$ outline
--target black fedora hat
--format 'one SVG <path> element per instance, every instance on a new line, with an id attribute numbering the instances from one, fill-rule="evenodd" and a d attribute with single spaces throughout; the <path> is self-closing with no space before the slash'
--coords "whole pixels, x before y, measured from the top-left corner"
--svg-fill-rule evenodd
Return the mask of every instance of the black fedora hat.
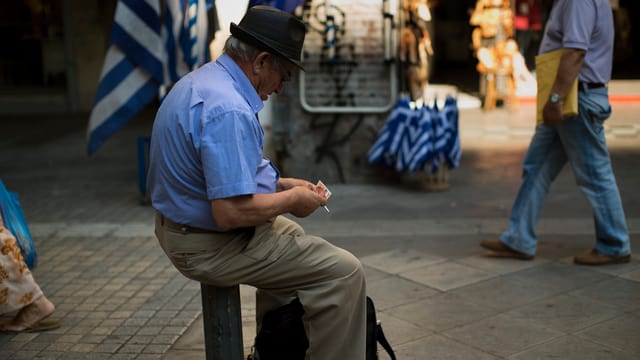
<path id="1" fill-rule="evenodd" d="M 306 27 L 301 21 L 291 14 L 272 7 L 259 5 L 249 8 L 247 12 L 241 20 L 239 24 L 231 23 L 230 27 L 230 31 L 233 36 L 262 50 L 284 57 L 302 69 L 301 60 L 302 48 L 306 31 Z"/>

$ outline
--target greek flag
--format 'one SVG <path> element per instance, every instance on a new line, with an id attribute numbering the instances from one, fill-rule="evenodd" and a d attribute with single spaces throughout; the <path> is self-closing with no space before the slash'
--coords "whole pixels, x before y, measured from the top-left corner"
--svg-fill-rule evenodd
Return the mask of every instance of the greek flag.
<path id="1" fill-rule="evenodd" d="M 157 97 L 162 97 L 166 88 L 185 74 L 209 60 L 209 43 L 207 9 L 207 0 L 118 0 L 109 44 L 87 130 L 87 150 L 91 157 L 110 137 L 130 120 L 152 100 Z"/>
<path id="2" fill-rule="evenodd" d="M 459 109 L 457 105 L 457 100 L 450 96 L 446 98 L 443 109 L 440 114 L 445 124 L 446 131 L 448 134 L 447 139 L 444 145 L 443 153 L 449 169 L 457 168 L 460 164 L 462 152 L 460 143 L 459 132 Z"/>
<path id="3" fill-rule="evenodd" d="M 406 119 L 413 115 L 408 98 L 401 98 L 397 102 L 383 127 L 379 132 L 376 140 L 368 152 L 368 160 L 370 164 L 375 164 L 381 162 L 388 166 L 393 164 L 400 137 L 397 135 L 402 133 Z"/>
<path id="4" fill-rule="evenodd" d="M 451 170 L 460 164 L 461 152 L 458 130 L 458 110 L 456 98 L 446 97 L 442 111 L 438 109 L 437 102 L 431 107 L 425 105 L 419 108 L 412 108 L 408 98 L 401 98 L 396 104 L 368 153 L 368 160 L 371 165 L 380 163 L 399 172 L 406 172 L 427 171 L 433 174 L 437 172 L 441 162 L 445 161 Z"/>
<path id="5" fill-rule="evenodd" d="M 435 114 L 434 110 L 426 106 L 425 106 L 417 111 L 417 118 L 419 119 L 415 131 L 419 133 L 419 135 L 412 143 L 410 162 L 408 164 L 408 170 L 414 172 L 421 170 L 429 160 L 433 158 L 435 153 L 434 138 L 434 120 Z"/>

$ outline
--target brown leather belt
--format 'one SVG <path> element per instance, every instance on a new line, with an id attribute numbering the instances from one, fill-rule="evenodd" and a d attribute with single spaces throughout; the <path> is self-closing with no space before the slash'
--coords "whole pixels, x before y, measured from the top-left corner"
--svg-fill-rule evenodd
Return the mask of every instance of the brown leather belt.
<path id="1" fill-rule="evenodd" d="M 213 230 L 204 229 L 191 226 L 177 223 L 171 220 L 158 212 L 158 214 L 160 217 L 161 224 L 167 228 L 178 231 L 186 233 L 220 233 Z"/>

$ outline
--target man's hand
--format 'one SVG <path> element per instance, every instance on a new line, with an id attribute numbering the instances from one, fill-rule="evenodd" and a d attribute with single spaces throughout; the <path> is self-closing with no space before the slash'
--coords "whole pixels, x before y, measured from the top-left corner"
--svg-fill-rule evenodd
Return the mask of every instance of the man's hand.
<path id="1" fill-rule="evenodd" d="M 564 118 L 562 108 L 564 103 L 561 101 L 554 103 L 547 101 L 543 109 L 543 124 L 550 126 L 554 126 L 562 122 Z"/>
<path id="2" fill-rule="evenodd" d="M 289 190 L 295 192 L 296 197 L 296 201 L 291 210 L 290 213 L 297 217 L 304 217 L 308 216 L 315 211 L 318 207 L 326 205 L 327 201 L 324 196 L 319 194 L 315 189 L 315 185 L 311 184 L 314 189 L 304 186 L 297 186 Z"/>
<path id="3" fill-rule="evenodd" d="M 571 86 L 578 76 L 579 72 L 583 65 L 586 52 L 585 50 L 570 48 L 564 48 L 554 83 L 551 89 L 551 93 L 559 94 L 565 97 L 569 91 Z M 562 101 L 554 102 L 547 100 L 543 110 L 543 124 L 550 126 L 554 126 L 565 120 L 562 111 Z"/>

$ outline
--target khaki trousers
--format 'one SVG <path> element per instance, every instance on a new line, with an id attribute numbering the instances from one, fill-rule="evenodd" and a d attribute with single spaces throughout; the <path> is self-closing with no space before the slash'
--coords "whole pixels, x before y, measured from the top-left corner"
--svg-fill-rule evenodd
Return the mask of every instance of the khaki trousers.
<path id="1" fill-rule="evenodd" d="M 283 216 L 279 216 L 265 224 L 253 228 L 221 233 L 190 232 L 185 228 L 167 227 L 161 214 L 156 214 L 155 232 L 161 246 L 173 264 L 182 274 L 191 279 L 216 286 L 232 286 L 236 284 L 245 284 L 256 287 L 256 319 L 258 327 L 265 312 L 287 303 L 297 296 L 303 305 L 305 329 L 310 343 L 306 360 L 365 360 L 366 320 L 366 293 L 364 271 L 361 263 L 355 256 L 319 237 L 306 235 L 301 226 Z"/>

